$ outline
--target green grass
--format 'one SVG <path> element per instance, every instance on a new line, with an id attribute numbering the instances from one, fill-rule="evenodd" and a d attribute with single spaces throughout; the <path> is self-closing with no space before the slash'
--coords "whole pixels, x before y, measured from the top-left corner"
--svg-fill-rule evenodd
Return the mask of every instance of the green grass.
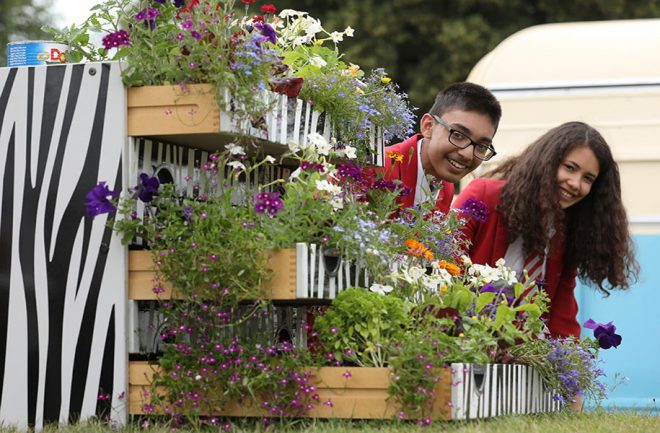
<path id="1" fill-rule="evenodd" d="M 232 433 L 290 432 L 295 433 L 347 433 L 351 432 L 374 433 L 440 432 L 447 433 L 632 433 L 660 433 L 660 418 L 656 411 L 641 411 L 637 412 L 615 411 L 608 412 L 599 410 L 586 413 L 563 412 L 551 414 L 505 417 L 486 420 L 465 422 L 434 422 L 430 427 L 420 427 L 412 422 L 378 421 L 308 420 L 288 421 L 265 428 L 258 420 L 233 420 Z M 172 433 L 172 429 L 166 425 L 158 425 L 143 430 L 137 421 L 122 429 L 112 429 L 100 424 L 80 424 L 63 427 L 46 427 L 43 433 L 119 433 L 123 432 Z M 176 430 L 180 433 L 205 432 L 223 432 L 219 429 L 185 427 Z M 0 433 L 13 433 L 18 431 L 13 428 L 0 428 Z"/>

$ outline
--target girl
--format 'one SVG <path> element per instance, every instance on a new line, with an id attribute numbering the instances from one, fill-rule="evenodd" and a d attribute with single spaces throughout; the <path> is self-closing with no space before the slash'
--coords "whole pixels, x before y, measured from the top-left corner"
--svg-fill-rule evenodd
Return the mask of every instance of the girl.
<path id="1" fill-rule="evenodd" d="M 525 149 L 521 154 L 506 161 L 480 178 L 473 180 L 454 202 L 453 207 L 485 205 L 481 218 L 470 218 L 463 231 L 471 243 L 467 252 L 474 263 L 494 265 L 498 259 L 504 258 L 507 265 L 521 275 L 523 268 L 545 289 L 551 301 L 547 325 L 553 337 L 579 336 L 580 328 L 576 318 L 578 309 L 574 294 L 577 276 L 596 287 L 607 295 L 612 288 L 627 289 L 638 275 L 639 267 L 634 257 L 626 213 L 621 200 L 619 170 L 608 145 L 598 131 L 583 122 L 568 122 L 550 130 Z"/>

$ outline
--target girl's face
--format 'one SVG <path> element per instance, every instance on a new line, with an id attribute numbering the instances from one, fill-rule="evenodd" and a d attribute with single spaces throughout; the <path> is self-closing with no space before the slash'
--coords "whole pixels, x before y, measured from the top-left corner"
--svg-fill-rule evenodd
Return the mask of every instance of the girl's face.
<path id="1" fill-rule="evenodd" d="M 559 187 L 559 204 L 563 210 L 577 203 L 589 194 L 592 186 L 599 174 L 600 165 L 596 156 L 592 150 L 586 146 L 578 146 L 568 152 L 559 166 L 557 174 L 557 180 Z"/>

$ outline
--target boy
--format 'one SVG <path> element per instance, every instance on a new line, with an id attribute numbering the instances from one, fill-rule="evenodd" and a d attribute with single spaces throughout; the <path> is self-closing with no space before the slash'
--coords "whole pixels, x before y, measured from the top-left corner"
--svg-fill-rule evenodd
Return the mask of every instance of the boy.
<path id="1" fill-rule="evenodd" d="M 500 104 L 491 92 L 482 86 L 473 83 L 459 82 L 450 85 L 436 95 L 435 102 L 429 112 L 423 115 L 420 121 L 420 132 L 400 143 L 385 148 L 385 161 L 384 178 L 390 180 L 399 180 L 411 190 L 410 194 L 400 198 L 399 203 L 405 207 L 411 207 L 416 204 L 435 198 L 436 208 L 444 213 L 448 213 L 454 193 L 454 184 L 478 167 L 481 163 L 495 155 L 495 150 L 492 143 L 501 115 Z"/>

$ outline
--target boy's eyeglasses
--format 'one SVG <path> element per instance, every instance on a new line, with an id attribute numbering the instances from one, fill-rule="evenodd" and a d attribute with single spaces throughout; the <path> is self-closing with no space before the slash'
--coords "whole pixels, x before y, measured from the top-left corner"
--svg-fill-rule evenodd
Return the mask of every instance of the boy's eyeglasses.
<path id="1" fill-rule="evenodd" d="M 445 127 L 449 133 L 449 142 L 457 148 L 464 149 L 471 145 L 473 146 L 473 155 L 477 158 L 483 161 L 487 161 L 497 154 L 492 145 L 488 145 L 476 142 L 462 132 L 453 128 L 437 115 L 431 114 L 435 121 Z"/>

